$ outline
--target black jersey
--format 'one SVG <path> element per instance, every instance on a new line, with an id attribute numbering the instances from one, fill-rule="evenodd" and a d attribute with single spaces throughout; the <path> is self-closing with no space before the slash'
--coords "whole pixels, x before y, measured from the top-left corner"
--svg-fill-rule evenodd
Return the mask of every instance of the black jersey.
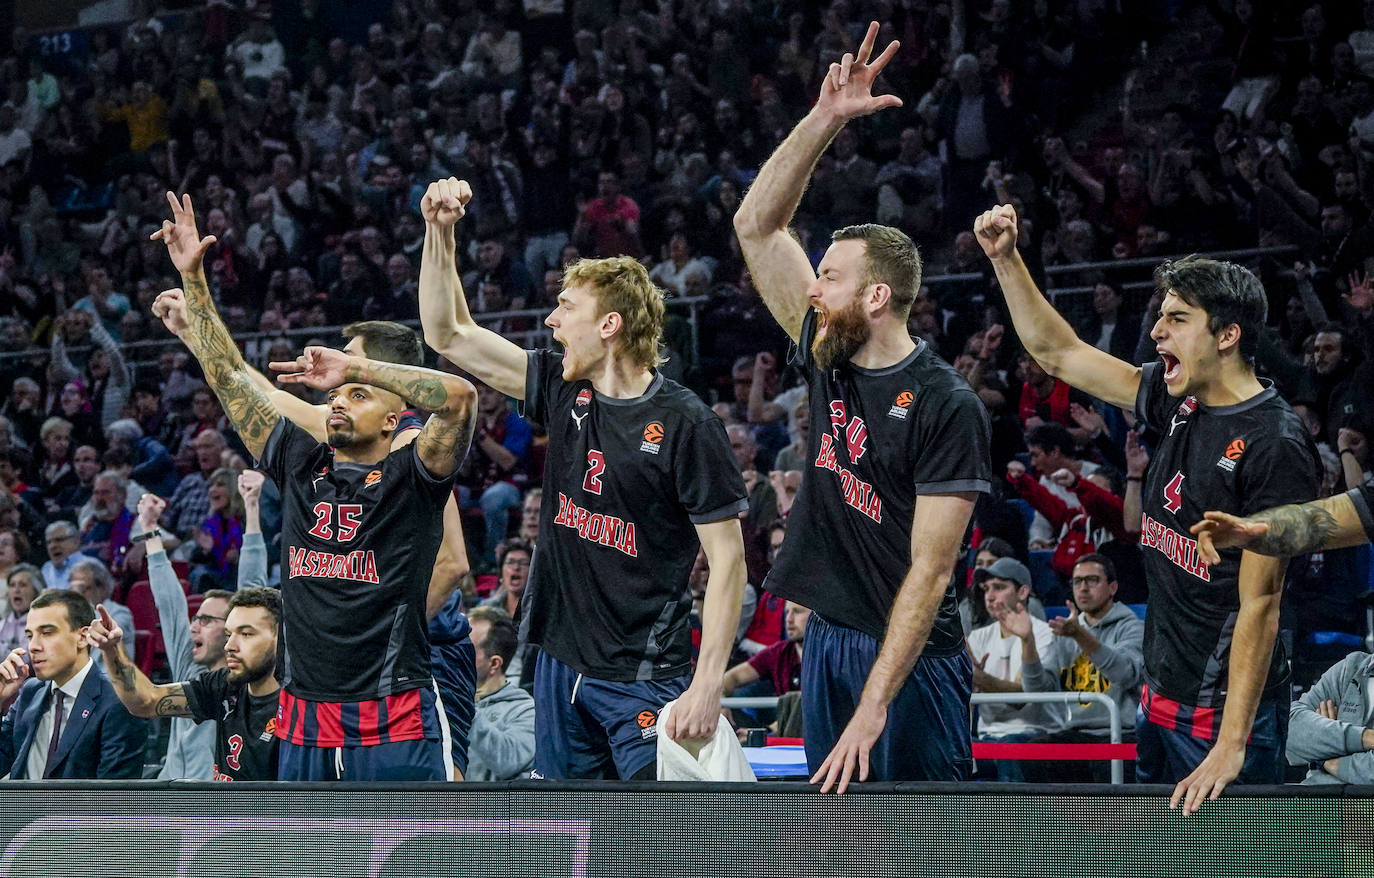
<path id="1" fill-rule="evenodd" d="M 283 681 L 290 695 L 314 702 L 353 702 L 379 699 L 430 684 L 431 676 L 425 605 L 433 565 L 442 537 L 442 509 L 451 490 L 452 478 L 434 479 L 420 462 L 414 442 L 394 451 L 376 465 L 336 462 L 332 450 L 284 418 L 271 434 L 258 465 L 278 484 L 282 498 Z"/>
<path id="2" fill-rule="evenodd" d="M 274 733 L 278 699 L 277 691 L 261 696 L 251 696 L 245 683 L 229 684 L 227 669 L 219 669 L 182 683 L 191 717 L 196 722 L 215 721 L 217 728 L 215 751 L 214 781 L 277 780 L 277 739 Z"/>
<path id="3" fill-rule="evenodd" d="M 811 425 L 803 481 L 790 514 L 786 539 L 764 585 L 768 591 L 811 608 L 830 620 L 882 639 L 894 598 L 912 564 L 911 537 L 916 498 L 922 494 L 989 491 L 991 482 L 990 421 L 984 405 L 962 376 L 920 340 L 908 358 L 886 369 L 870 370 L 847 363 L 828 371 L 816 368 L 810 349 L 816 330 L 815 311 L 807 311 L 793 361 L 807 371 Z M 965 649 L 954 582 L 949 583 L 923 654 L 946 657 Z"/>
<path id="4" fill-rule="evenodd" d="M 691 391 L 657 373 L 644 395 L 626 400 L 599 395 L 588 381 L 566 382 L 561 378 L 562 356 L 550 350 L 530 351 L 522 414 L 549 432 L 538 545 L 532 562 L 523 619 L 530 640 L 579 673 L 614 682 L 669 679 L 689 672 L 691 657 L 689 576 L 699 545 L 694 526 L 729 519 L 747 510 L 746 492 L 721 420 Z"/>
<path id="5" fill-rule="evenodd" d="M 1374 543 L 1374 485 L 1364 484 L 1349 491 L 1347 495 L 1354 505 L 1367 537 L 1370 541 Z"/>
<path id="6" fill-rule="evenodd" d="M 1145 679 L 1152 692 L 1186 707 L 1221 708 L 1228 683 L 1229 653 L 1240 603 L 1237 578 L 1242 550 L 1223 548 L 1217 565 L 1203 565 L 1189 530 L 1209 508 L 1244 516 L 1278 505 L 1303 502 L 1315 498 L 1321 470 L 1314 443 L 1302 422 L 1272 386 L 1240 404 L 1209 408 L 1190 396 L 1181 399 L 1168 395 L 1160 362 L 1144 365 L 1134 410 L 1161 435 L 1142 488 L 1141 548 L 1150 592 L 1144 644 Z M 1286 652 L 1277 640 L 1264 689 L 1272 690 L 1288 681 Z M 1210 712 L 1200 715 L 1208 733 L 1197 736 L 1213 738 L 1220 725 Z"/>

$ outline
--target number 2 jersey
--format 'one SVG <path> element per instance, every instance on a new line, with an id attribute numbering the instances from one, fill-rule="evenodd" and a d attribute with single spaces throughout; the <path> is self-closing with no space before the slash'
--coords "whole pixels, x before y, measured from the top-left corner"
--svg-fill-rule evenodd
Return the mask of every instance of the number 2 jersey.
<path id="1" fill-rule="evenodd" d="M 529 640 L 577 672 L 611 682 L 672 679 L 691 669 L 691 598 L 686 587 L 699 543 L 694 526 L 730 519 L 747 510 L 747 495 L 721 420 L 692 392 L 657 372 L 643 395 L 625 400 L 597 394 L 589 381 L 566 382 L 562 378 L 562 356 L 550 350 L 529 351 L 523 414 L 530 422 L 546 426 L 549 435 L 538 545 L 532 563 L 524 613 Z"/>
<path id="2" fill-rule="evenodd" d="M 1321 470 L 1314 443 L 1300 419 L 1271 386 L 1237 405 L 1206 407 L 1190 396 L 1181 399 L 1168 395 L 1160 362 L 1144 365 L 1135 409 L 1161 436 L 1143 483 L 1141 545 L 1149 591 L 1144 647 L 1146 686 L 1141 705 L 1152 722 L 1205 739 L 1215 740 L 1227 691 L 1230 653 L 1240 605 L 1238 583 L 1241 549 L 1221 549 L 1219 565 L 1202 564 L 1190 529 L 1209 508 L 1244 516 L 1275 506 L 1314 499 Z M 1287 661 L 1281 640 L 1275 642 L 1264 687 L 1270 697 L 1288 680 Z"/>
<path id="3" fill-rule="evenodd" d="M 879 371 L 846 364 L 824 371 L 814 364 L 810 347 L 816 331 L 816 312 L 808 310 L 793 360 L 808 370 L 810 429 L 804 478 L 789 519 L 786 538 L 764 586 L 768 591 L 813 609 L 829 620 L 882 640 L 894 598 L 912 564 L 911 536 L 918 494 L 988 492 L 991 483 L 990 422 L 985 407 L 963 377 L 921 341 L 904 361 Z M 922 655 L 949 656 L 965 649 L 954 581 L 950 581 Z"/>
<path id="4" fill-rule="evenodd" d="M 283 684 L 288 696 L 313 702 L 384 702 L 364 709 L 368 713 L 394 706 L 409 711 L 396 697 L 431 684 L 430 652 L 425 611 L 427 592 L 442 534 L 442 513 L 453 479 L 431 477 L 419 459 L 415 442 L 396 450 L 375 465 L 337 462 L 331 448 L 283 418 L 270 436 L 258 464 L 279 486 L 282 499 Z M 386 728 L 386 717 L 360 716 L 362 727 Z M 321 729 L 320 742 L 338 738 Z M 350 717 L 343 717 L 345 738 Z M 305 729 L 306 739 L 317 737 Z"/>

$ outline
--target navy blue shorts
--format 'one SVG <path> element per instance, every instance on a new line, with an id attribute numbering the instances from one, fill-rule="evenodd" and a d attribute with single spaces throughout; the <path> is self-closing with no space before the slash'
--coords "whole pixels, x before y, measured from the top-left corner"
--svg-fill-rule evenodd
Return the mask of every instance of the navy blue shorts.
<path id="1" fill-rule="evenodd" d="M 441 697 L 451 760 L 459 772 L 465 775 L 467 770 L 469 736 L 475 712 L 475 691 L 476 685 L 475 650 L 470 638 L 465 636 L 459 643 L 433 644 L 431 648 L 432 673 Z"/>
<path id="2" fill-rule="evenodd" d="M 1204 760 L 1214 742 L 1161 726 L 1146 719 L 1142 709 L 1138 709 L 1136 725 L 1137 756 L 1136 782 L 1176 784 L 1190 774 Z M 1283 784 L 1285 775 L 1285 750 L 1291 705 L 1278 699 L 1269 698 L 1259 703 L 1241 771 L 1234 784 Z"/>
<path id="3" fill-rule="evenodd" d="M 972 662 L 966 651 L 947 657 L 921 656 L 888 710 L 887 725 L 870 753 L 869 781 L 963 781 L 972 774 L 969 702 L 972 689 Z M 806 630 L 801 681 L 805 749 L 810 772 L 814 774 L 832 750 L 852 716 L 880 648 L 880 643 L 868 634 L 828 621 L 813 611 Z"/>
<path id="4" fill-rule="evenodd" d="M 279 740 L 279 781 L 446 781 L 447 775 L 442 741 L 424 739 L 366 746 L 353 746 L 334 748 L 299 745 Z"/>
<path id="5" fill-rule="evenodd" d="M 584 676 L 540 650 L 533 679 L 536 708 L 536 749 L 534 775 L 546 779 L 628 779 L 657 761 L 657 711 L 684 692 L 691 678 L 687 675 L 664 681 L 610 682 Z"/>

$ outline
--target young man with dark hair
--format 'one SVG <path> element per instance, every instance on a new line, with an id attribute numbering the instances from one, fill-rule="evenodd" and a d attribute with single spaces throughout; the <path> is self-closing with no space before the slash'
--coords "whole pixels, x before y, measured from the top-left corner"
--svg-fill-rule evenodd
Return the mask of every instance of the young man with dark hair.
<path id="1" fill-rule="evenodd" d="M 965 647 L 951 573 L 978 494 L 990 489 L 990 419 L 968 382 L 907 330 L 907 318 L 920 284 L 921 262 L 913 242 L 898 229 L 868 224 L 838 230 L 816 273 L 788 227 L 812 170 L 831 141 L 851 119 L 902 103 L 894 95 L 872 96 L 873 81 L 899 48 L 895 42 L 870 63 L 879 25 L 873 22 L 857 54 L 831 66 L 815 106 L 762 168 L 733 222 L 755 284 L 775 319 L 797 346 L 795 360 L 808 377 L 811 425 L 805 475 L 790 514 L 787 537 L 763 588 L 812 609 L 801 670 L 807 765 L 823 791 L 844 792 L 857 770 L 857 780 L 960 780 L 972 770 L 968 715 L 973 669 Z"/>
<path id="2" fill-rule="evenodd" d="M 1210 505 L 1245 515 L 1282 502 L 1315 497 L 1320 469 L 1312 441 L 1300 419 L 1276 392 L 1257 378 L 1252 367 L 1267 309 L 1264 291 L 1256 277 L 1241 266 L 1193 256 L 1159 266 L 1154 276 L 1164 297 L 1152 333 L 1160 360 L 1141 367 L 1116 359 L 1081 340 L 1036 287 L 1016 247 L 1019 220 L 1013 207 L 1002 205 L 980 215 L 974 230 L 996 273 L 1023 345 L 1049 373 L 1118 407 L 1134 406 L 1137 418 L 1154 427 L 1161 437 L 1144 480 L 1141 540 L 1149 586 L 1144 652 L 1143 722 L 1137 723 L 1138 781 L 1177 783 L 1170 803 L 1190 814 L 1236 779 L 1250 783 L 1281 783 L 1288 711 L 1286 655 L 1277 635 L 1285 561 L 1229 549 L 1209 564 L 1187 533 Z"/>
<path id="3" fill-rule="evenodd" d="M 156 685 L 133 664 L 121 647 L 125 633 L 102 607 L 90 628 L 91 643 L 102 650 L 120 700 L 134 716 L 187 718 L 199 723 L 214 720 L 214 760 L 211 780 L 222 781 L 277 780 L 278 768 L 278 739 L 273 735 L 280 685 L 276 678 L 277 646 L 282 614 L 280 592 L 269 587 L 248 587 L 232 594 L 225 625 L 228 635 L 225 666 L 180 682 Z"/>
<path id="4" fill-rule="evenodd" d="M 427 226 L 420 280 L 420 312 L 427 342 L 454 363 L 523 405 L 524 417 L 550 431 L 542 519 L 522 625 L 527 641 L 542 647 L 535 671 L 538 737 L 535 773 L 546 778 L 608 777 L 653 779 L 659 733 L 677 740 L 710 738 L 718 726 L 722 679 L 734 640 L 745 577 L 739 513 L 747 508 L 744 486 L 719 419 L 692 392 L 659 374 L 664 302 L 642 265 L 628 257 L 580 261 L 568 267 L 558 306 L 545 321 L 563 352 L 525 350 L 473 321 L 456 268 L 455 227 L 472 196 L 468 183 L 451 178 L 432 183 L 420 204 Z M 699 543 L 710 559 L 702 648 L 694 676 L 691 665 L 690 602 L 684 596 Z M 661 732 L 656 719 L 665 703 L 678 702 Z"/>
<path id="5" fill-rule="evenodd" d="M 533 766 L 535 753 L 535 704 L 533 698 L 508 677 L 507 670 L 518 646 L 517 628 L 510 616 L 497 607 L 479 606 L 470 614 L 476 655 L 477 693 L 477 709 L 473 722 L 467 778 L 474 781 L 499 781 L 528 776 Z"/>
<path id="6" fill-rule="evenodd" d="M 120 703 L 109 681 L 90 658 L 88 635 L 94 612 L 89 601 L 73 590 L 58 589 L 41 592 L 30 605 L 26 622 L 27 648 L 15 648 L 0 664 L 0 701 L 14 703 L 0 724 L 0 767 L 7 767 L 10 779 L 96 779 L 141 777 L 147 731 L 144 723 L 131 716 Z"/>
<path id="7" fill-rule="evenodd" d="M 281 416 L 248 370 L 241 353 L 214 308 L 202 268 L 204 253 L 216 240 L 199 236 L 189 197 L 167 193 L 175 222 L 166 221 L 153 238 L 163 240 L 182 278 L 186 325 L 180 334 L 197 357 L 241 439 L 282 493 L 284 683 L 274 731 L 281 742 L 279 780 L 441 780 L 450 775 L 450 760 L 443 751 L 424 609 L 434 561 L 441 541 L 444 503 L 450 498 L 453 473 L 471 438 L 477 396 L 471 384 L 458 376 L 353 357 L 327 348 L 309 347 L 295 362 L 272 364 L 283 383 L 298 383 L 327 393 L 326 446 Z M 409 448 L 392 449 L 408 399 L 434 413 Z M 166 292 L 154 304 L 154 314 L 171 324 Z"/>

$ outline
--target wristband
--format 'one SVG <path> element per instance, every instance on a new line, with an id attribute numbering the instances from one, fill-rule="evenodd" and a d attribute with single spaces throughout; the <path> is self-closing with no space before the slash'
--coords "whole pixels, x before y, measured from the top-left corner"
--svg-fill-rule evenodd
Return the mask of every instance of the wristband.
<path id="1" fill-rule="evenodd" d="M 128 541 L 135 543 L 146 541 L 155 538 L 161 538 L 162 536 L 160 529 L 155 527 L 155 528 L 145 531 L 139 534 L 130 536 Z"/>
<path id="2" fill-rule="evenodd" d="M 1127 476 L 1126 479 L 1127 482 L 1142 482 L 1144 477 L 1137 476 Z"/>
<path id="3" fill-rule="evenodd" d="M 1344 455 L 1349 454 L 1353 456 L 1356 453 L 1351 449 L 1344 449 L 1339 451 L 1339 455 Z"/>

